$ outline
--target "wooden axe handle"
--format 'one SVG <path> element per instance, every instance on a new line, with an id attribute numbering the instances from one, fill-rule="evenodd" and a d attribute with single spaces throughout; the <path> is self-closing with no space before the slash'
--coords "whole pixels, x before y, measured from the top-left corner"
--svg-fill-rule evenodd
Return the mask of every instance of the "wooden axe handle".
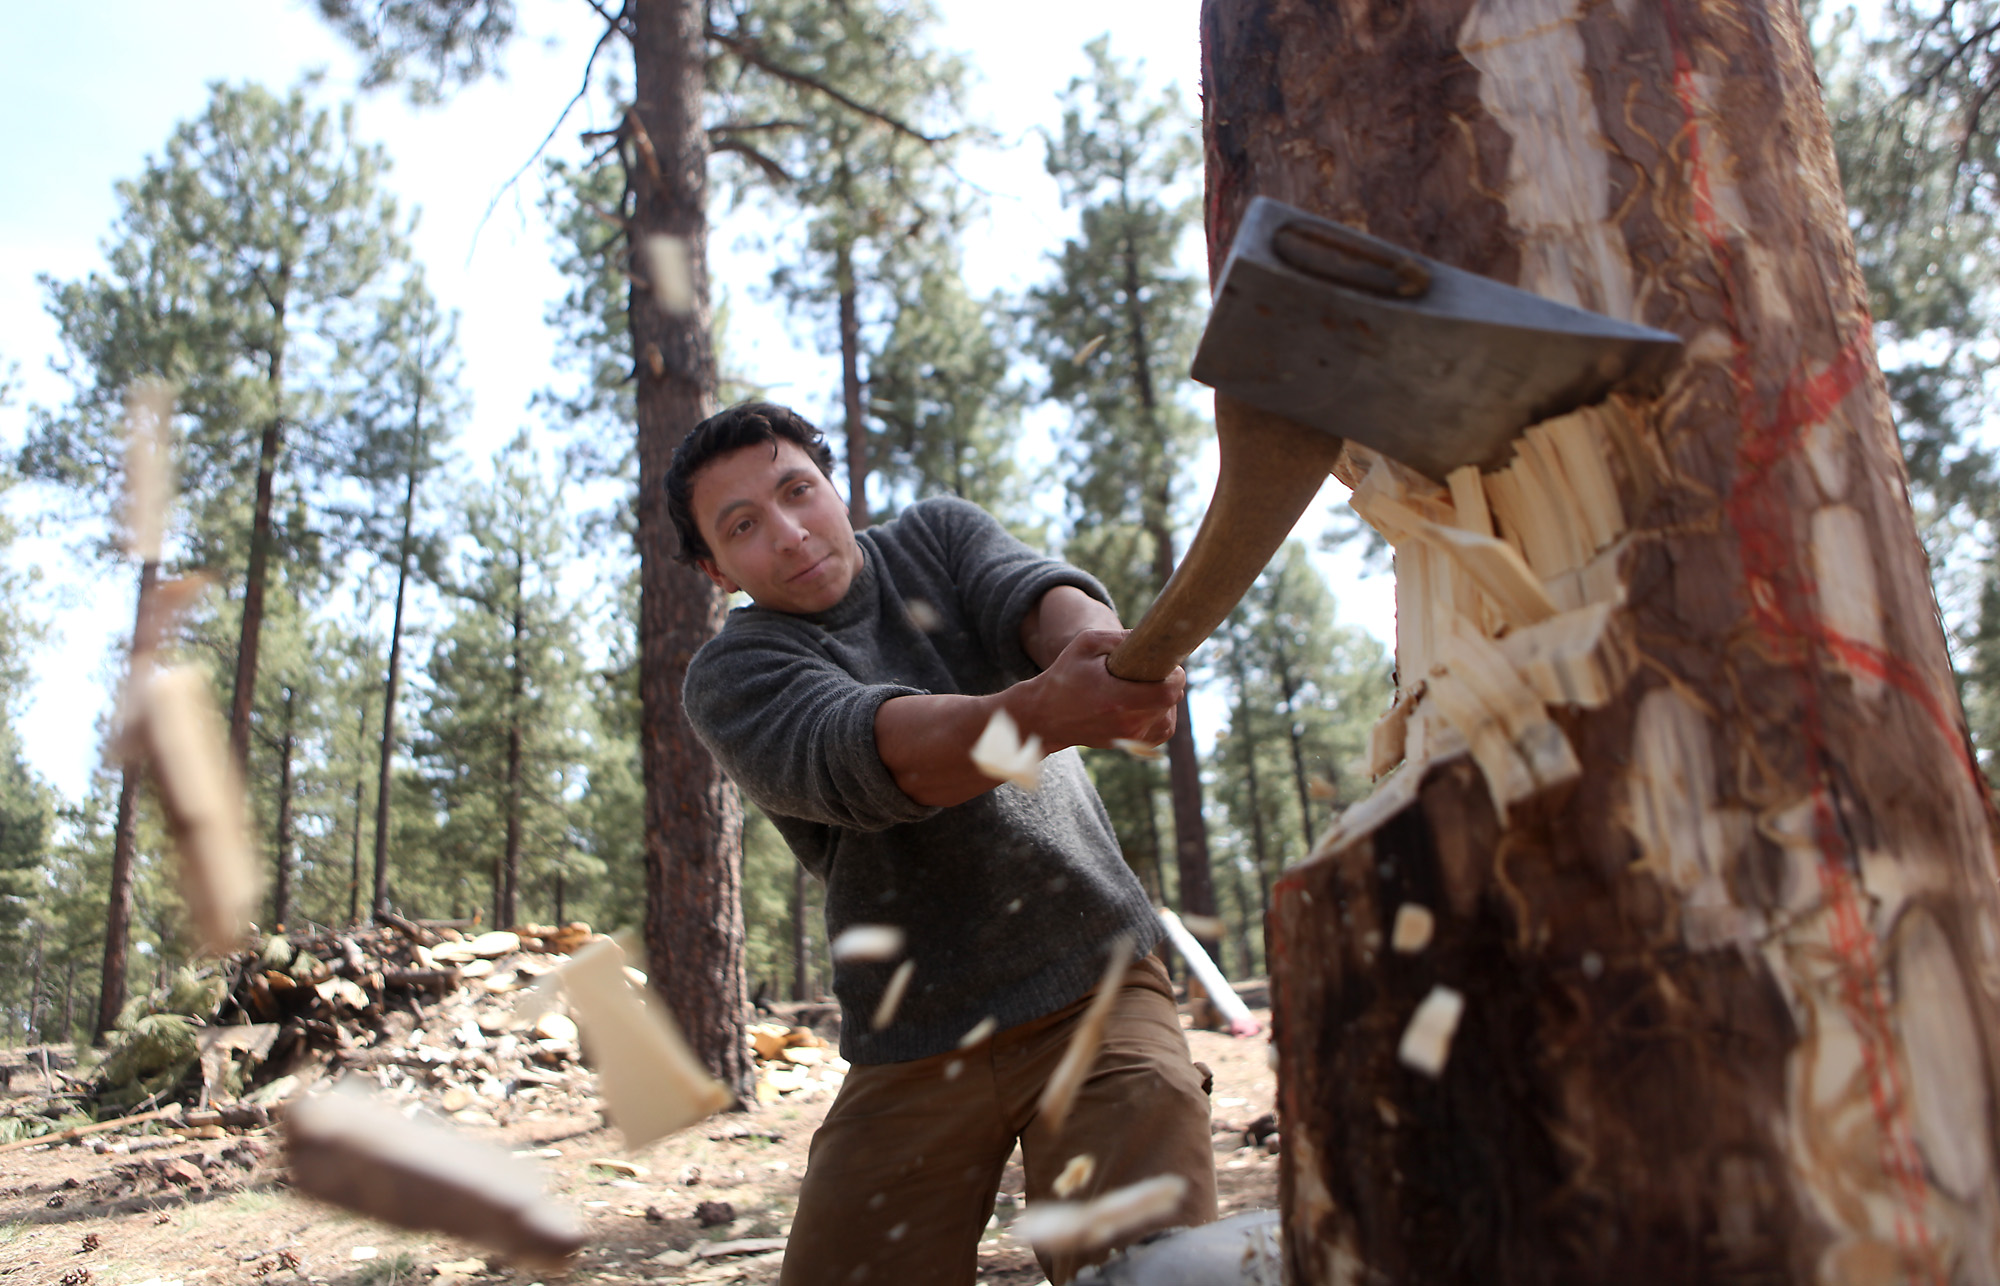
<path id="1" fill-rule="evenodd" d="M 1217 393 L 1215 405 L 1220 468 L 1212 502 L 1188 550 L 1159 597 L 1133 631 L 1106 660 L 1110 672 L 1121 679 L 1160 682 L 1225 619 L 1281 545 L 1330 472 L 1342 446 L 1342 439 Z"/>

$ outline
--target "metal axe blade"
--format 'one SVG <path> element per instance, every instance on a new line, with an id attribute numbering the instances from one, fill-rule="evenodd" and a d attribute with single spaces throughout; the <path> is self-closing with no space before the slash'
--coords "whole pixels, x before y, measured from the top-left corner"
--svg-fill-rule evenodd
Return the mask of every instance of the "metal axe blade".
<path id="1" fill-rule="evenodd" d="M 1365 444 L 1440 481 L 1460 465 L 1499 465 L 1520 432 L 1533 423 L 1601 400 L 1618 386 L 1643 386 L 1670 367 L 1681 347 L 1679 336 L 1558 303 L 1424 257 L 1269 198 L 1257 197 L 1248 208 L 1218 283 L 1213 309 L 1192 367 L 1193 378 L 1237 399 L 1309 427 Z"/>
<path id="2" fill-rule="evenodd" d="M 1356 440 L 1441 481 L 1456 467 L 1501 464 L 1518 434 L 1536 422 L 1597 402 L 1619 386 L 1643 387 L 1670 367 L 1682 346 L 1678 336 L 1560 304 L 1432 260 L 1261 196 L 1247 210 L 1216 290 L 1215 303 L 1193 366 L 1193 377 L 1215 387 L 1220 464 L 1215 495 L 1185 558 L 1144 619 L 1106 660 L 1113 675 L 1133 680 L 1161 680 L 1225 618 L 1312 501 L 1347 438 Z"/>

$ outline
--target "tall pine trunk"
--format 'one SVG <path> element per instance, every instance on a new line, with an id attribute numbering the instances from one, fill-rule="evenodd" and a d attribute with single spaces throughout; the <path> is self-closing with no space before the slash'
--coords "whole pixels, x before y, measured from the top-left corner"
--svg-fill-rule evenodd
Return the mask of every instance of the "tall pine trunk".
<path id="1" fill-rule="evenodd" d="M 793 965 L 792 1000 L 803 1001 L 811 999 L 811 975 L 810 932 L 808 918 L 807 873 L 802 863 L 794 862 L 790 912 L 793 943 Z"/>
<path id="2" fill-rule="evenodd" d="M 692 733 L 681 704 L 681 686 L 693 652 L 722 626 L 725 598 L 699 571 L 674 562 L 675 539 L 665 509 L 664 476 L 676 445 L 713 407 L 718 374 L 711 340 L 707 259 L 704 5 L 692 0 L 632 0 L 636 104 L 628 120 L 636 162 L 629 167 L 636 202 L 629 237 L 674 236 L 685 246 L 697 304 L 686 314 L 666 314 L 646 291 L 633 291 L 628 312 L 635 358 L 639 473 L 637 546 L 640 560 L 639 673 L 647 883 L 646 937 L 652 983 L 672 1006 L 695 1052 L 721 1080 L 748 1102 L 753 1078 L 743 1034 L 748 1005 L 741 903 L 741 804 L 734 789 Z"/>
<path id="3" fill-rule="evenodd" d="M 395 742 L 395 709 L 399 692 L 402 627 L 413 548 L 415 501 L 424 446 L 422 384 L 419 378 L 412 411 L 411 444 L 406 464 L 406 486 L 398 548 L 398 569 L 387 670 L 383 690 L 383 725 L 379 750 L 375 832 L 374 836 L 371 917 L 379 917 L 389 910 L 389 866 L 387 850 L 391 788 L 392 759 Z M 423 366 L 424 354 L 420 348 L 419 369 Z"/>
<path id="4" fill-rule="evenodd" d="M 1271 917 L 1289 1282 L 1984 1282 L 2000 1280 L 2000 1188 L 1995 1172 L 2000 928 L 1992 807 L 1969 750 L 1880 374 L 1806 32 L 1796 5 L 1692 0 L 1421 0 L 1396 7 L 1206 0 L 1203 19 L 1210 262 L 1217 270 L 1251 195 L 1274 195 L 1474 272 L 1684 335 L 1688 351 L 1661 388 L 1582 417 L 1575 461 L 1611 492 L 1588 586 L 1531 557 L 1546 582 L 1612 613 L 1598 650 L 1605 690 L 1587 706 L 1529 692 L 1519 717 L 1551 724 L 1575 752 L 1568 791 L 1518 793 L 1493 754 L 1474 762 L 1422 729 L 1473 666 L 1402 673 L 1430 683 L 1396 780 L 1277 885 Z M 1398 1061 L 1403 1031 L 1435 986 L 1458 992 L 1464 1009 L 1436 1077 Z M 1436 935 L 1414 955 L 1385 950 L 1401 906 L 1433 910 Z M 1398 549 L 1401 607 L 1436 607 L 1415 579 L 1424 549 Z M 1557 523 L 1580 487 L 1548 484 Z M 1422 501 L 1465 520 L 1449 496 Z"/>
<path id="5" fill-rule="evenodd" d="M 121 780 L 114 825 L 112 861 L 107 884 L 107 908 L 98 1011 L 92 1039 L 94 1044 L 104 1044 L 126 1001 L 131 916 L 133 905 L 137 796 L 145 773 L 137 758 L 127 757 L 121 768 Z M 158 561 L 149 560 L 142 564 L 136 604 L 128 683 L 139 681 L 153 649 L 150 603 L 158 578 Z M 69 1014 L 65 1015 L 65 1033 L 71 1030 Z"/>
<path id="6" fill-rule="evenodd" d="M 843 239 L 836 250 L 836 280 L 838 292 L 838 328 L 841 352 L 843 408 L 847 458 L 850 523 L 857 532 L 869 524 L 870 513 L 866 497 L 866 484 L 871 465 L 866 424 L 863 413 L 860 371 L 860 327 L 858 315 L 858 295 L 851 243 Z"/>
<path id="7" fill-rule="evenodd" d="M 282 339 L 271 353 L 266 383 L 272 408 L 261 435 L 243 605 L 230 714 L 229 740 L 239 770 L 247 770 L 251 714 L 254 702 L 270 548 L 275 477 L 283 442 L 285 351 Z M 274 323 L 281 335 L 285 320 L 283 302 L 274 303 Z M 281 283 L 290 275 L 282 269 L 278 275 Z"/>
<path id="8" fill-rule="evenodd" d="M 293 872 L 292 849 L 294 779 L 293 775 L 296 723 L 296 690 L 289 685 L 284 688 L 283 705 L 284 724 L 278 746 L 280 763 L 274 843 L 275 857 L 272 922 L 275 931 L 282 932 L 289 919 Z"/>
<path id="9" fill-rule="evenodd" d="M 522 554 L 517 550 L 515 594 L 511 620 L 510 690 L 506 756 L 505 810 L 505 834 L 502 868 L 496 891 L 496 928 L 503 928 L 515 923 L 522 840 L 523 751 L 525 678 L 523 658 L 524 607 L 523 603 L 525 571 Z"/>

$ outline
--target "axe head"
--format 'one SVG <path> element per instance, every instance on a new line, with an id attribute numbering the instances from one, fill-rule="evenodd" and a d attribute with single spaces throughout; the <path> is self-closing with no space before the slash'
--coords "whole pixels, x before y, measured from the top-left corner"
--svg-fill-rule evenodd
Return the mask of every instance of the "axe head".
<path id="1" fill-rule="evenodd" d="M 1643 388 L 1656 381 L 1678 357 L 1682 342 L 1676 335 L 1574 308 L 1429 259 L 1269 198 L 1259 197 L 1248 208 L 1216 288 L 1214 305 L 1193 364 L 1193 377 L 1239 400 L 1326 433 L 1365 444 L 1440 481 L 1459 466 L 1498 466 L 1521 431 L 1541 420 L 1600 401 L 1618 387 Z"/>

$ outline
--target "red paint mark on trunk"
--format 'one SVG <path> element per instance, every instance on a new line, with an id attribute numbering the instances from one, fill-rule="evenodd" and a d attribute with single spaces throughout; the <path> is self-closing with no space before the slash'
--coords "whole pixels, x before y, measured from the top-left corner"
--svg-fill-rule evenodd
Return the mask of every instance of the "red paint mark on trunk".
<path id="1" fill-rule="evenodd" d="M 1737 538 L 1756 623 L 1775 657 L 1795 658 L 1809 771 L 1817 782 L 1826 780 L 1827 745 L 1820 709 L 1815 647 L 1891 681 L 1898 691 L 1914 697 L 1963 759 L 1964 750 L 1954 724 L 1908 666 L 1874 648 L 1837 636 L 1818 619 L 1789 507 L 1771 485 L 1774 465 L 1794 452 L 1805 431 L 1822 421 L 1866 379 L 1873 348 L 1865 332 L 1851 339 L 1820 372 L 1788 381 L 1768 415 L 1762 412 L 1751 375 L 1750 352 L 1735 299 L 1733 256 L 1713 199 L 1709 170 L 1701 145 L 1694 69 L 1672 0 L 1663 0 L 1662 9 L 1675 61 L 1673 85 L 1682 110 L 1695 219 L 1709 245 L 1732 346 L 1732 376 L 1739 416 L 1737 468 L 1725 505 Z M 1814 828 L 1821 888 L 1830 916 L 1830 941 L 1839 959 L 1842 1004 L 1859 1037 L 1884 1169 L 1900 1201 L 1894 1231 L 1911 1280 L 1942 1283 L 1946 1276 L 1923 1213 L 1927 1190 L 1908 1117 L 1908 1103 L 1881 983 L 1876 943 L 1859 906 L 1844 835 L 1826 789 L 1814 789 Z"/>

